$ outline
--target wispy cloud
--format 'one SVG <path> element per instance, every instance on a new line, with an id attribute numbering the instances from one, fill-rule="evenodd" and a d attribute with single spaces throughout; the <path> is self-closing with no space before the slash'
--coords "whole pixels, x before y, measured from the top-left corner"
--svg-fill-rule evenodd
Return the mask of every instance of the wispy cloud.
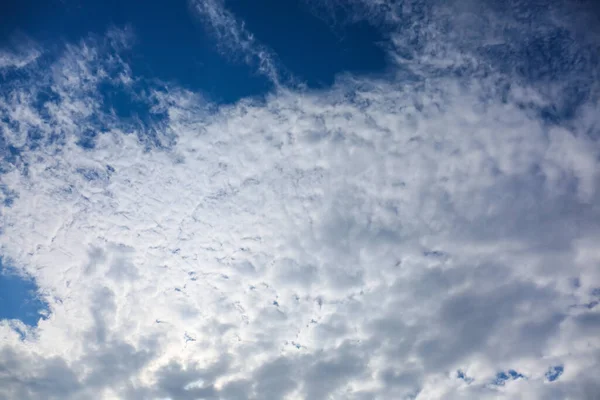
<path id="1" fill-rule="evenodd" d="M 13 39 L 15 43 L 12 49 L 0 49 L 0 73 L 4 73 L 6 69 L 20 69 L 36 61 L 42 53 L 37 44 L 26 38 Z"/>
<path id="2" fill-rule="evenodd" d="M 262 44 L 245 28 L 244 23 L 227 10 L 223 0 L 190 0 L 190 6 L 193 10 L 202 20 L 207 28 L 217 38 L 217 44 L 225 55 L 235 59 L 239 57 L 243 58 L 247 63 L 258 68 L 258 72 L 264 75 L 269 79 L 278 87 L 281 79 L 281 67 L 277 65 L 275 54 L 266 46 Z"/>

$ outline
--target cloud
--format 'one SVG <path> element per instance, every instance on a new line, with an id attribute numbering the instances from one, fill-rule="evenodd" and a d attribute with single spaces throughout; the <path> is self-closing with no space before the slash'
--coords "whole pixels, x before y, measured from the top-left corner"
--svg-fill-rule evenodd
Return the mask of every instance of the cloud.
<path id="1" fill-rule="evenodd" d="M 8 72 L 26 67 L 37 60 L 42 55 L 42 51 L 36 43 L 26 37 L 21 35 L 12 38 L 12 49 L 4 49 L 0 50 L 0 74 L 4 75 Z"/>
<path id="2" fill-rule="evenodd" d="M 258 72 L 266 76 L 275 86 L 280 85 L 282 66 L 278 65 L 275 54 L 266 46 L 260 43 L 245 27 L 243 21 L 240 20 L 227 9 L 223 0 L 190 0 L 190 7 L 196 15 L 198 15 L 204 23 L 206 28 L 216 37 L 218 45 L 224 54 L 234 59 L 239 57 L 244 59 L 245 62 L 258 68 Z"/>
<path id="3" fill-rule="evenodd" d="M 17 54 L 9 52 L 4 52 L 0 53 L 0 69 L 22 68 L 35 61 L 41 54 L 35 50 L 31 50 L 25 53 Z"/>
<path id="4" fill-rule="evenodd" d="M 599 270 L 599 190 L 598 99 L 593 84 L 568 118 L 551 119 L 543 112 L 563 105 L 555 84 L 582 83 L 596 75 L 598 66 L 584 56 L 577 80 L 559 64 L 554 78 L 531 79 L 491 62 L 462 38 L 436 36 L 428 20 L 414 26 L 430 34 L 406 62 L 397 61 L 395 74 L 383 78 L 341 77 L 329 90 L 303 91 L 283 87 L 261 99 L 248 99 L 221 108 L 206 103 L 202 96 L 168 84 L 152 83 L 141 92 L 118 46 L 110 39 L 94 38 L 68 46 L 49 68 L 16 78 L 1 94 L 3 155 L 2 183 L 17 195 L 11 205 L 2 207 L 1 253 L 35 278 L 50 304 L 51 315 L 23 340 L 8 326 L 1 325 L 0 399 L 169 398 L 348 398 L 352 399 L 594 398 L 600 345 L 597 338 Z M 107 108 L 101 91 L 104 84 L 119 85 L 143 101 L 156 118 L 138 123 L 123 121 Z M 232 40 L 255 57 L 254 43 L 218 2 L 195 3 L 225 41 Z M 406 60 L 399 44 L 398 29 L 390 34 L 390 56 Z M 572 58 L 587 53 L 591 45 L 576 40 Z M 550 383 L 547 373 L 560 364 L 563 373 Z M 523 375 L 496 385 L 498 373 Z M 431 18 L 445 11 L 432 7 Z"/>

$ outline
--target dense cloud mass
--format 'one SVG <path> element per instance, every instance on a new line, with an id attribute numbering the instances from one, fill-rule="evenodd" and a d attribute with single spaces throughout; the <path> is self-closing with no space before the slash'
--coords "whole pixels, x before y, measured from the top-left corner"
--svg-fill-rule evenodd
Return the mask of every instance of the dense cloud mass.
<path id="1" fill-rule="evenodd" d="M 274 82 L 274 90 L 263 98 L 248 98 L 231 105 L 217 105 L 185 87 L 133 75 L 127 54 L 135 45 L 135 31 L 118 27 L 51 53 L 32 43 L 0 50 L 1 254 L 17 268 L 34 277 L 50 307 L 49 317 L 18 332 L 10 321 L 0 321 L 0 399 L 597 399 L 600 365 L 600 178 L 599 13 L 586 3 L 477 2 L 310 1 L 310 8 L 337 27 L 363 20 L 386 31 L 389 70 L 377 76 L 339 75 L 333 87 L 309 90 L 292 78 L 282 80 L 276 56 L 252 36 L 220 0 L 199 0 L 189 5 L 226 51 L 235 51 Z M 105 94 L 123 92 L 140 113 L 125 115 Z M 346 9 L 346 19 L 336 18 L 338 8 Z"/>

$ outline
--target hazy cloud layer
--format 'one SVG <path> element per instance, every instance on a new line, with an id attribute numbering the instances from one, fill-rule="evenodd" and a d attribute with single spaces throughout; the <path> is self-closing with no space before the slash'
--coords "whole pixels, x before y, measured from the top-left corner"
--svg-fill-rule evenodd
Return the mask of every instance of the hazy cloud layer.
<path id="1" fill-rule="evenodd" d="M 132 44 L 130 31 L 111 30 L 104 36 L 65 46 L 60 57 L 0 55 L 0 62 L 19 71 L 6 73 L 0 94 L 1 180 L 14 200 L 2 207 L 0 244 L 2 254 L 37 280 L 52 313 L 22 339 L 5 320 L 0 324 L 0 399 L 298 399 L 446 399 L 497 398 L 592 399 L 599 393 L 600 301 L 600 167 L 597 35 L 578 26 L 581 11 L 568 4 L 547 7 L 536 16 L 531 6 L 511 4 L 502 9 L 480 5 L 479 14 L 471 13 L 472 2 L 458 1 L 446 6 L 383 2 L 369 13 L 356 14 L 386 26 L 391 69 L 383 78 L 343 76 L 328 90 L 301 91 L 280 86 L 264 99 L 250 99 L 219 108 L 196 94 L 168 83 L 148 83 L 133 74 L 121 54 Z M 264 51 L 219 0 L 193 3 L 229 48 L 259 58 L 267 76 L 274 77 L 278 70 Z M 150 117 L 121 119 L 102 95 L 106 88 L 123 91 L 145 105 Z M 340 5 L 332 2 L 315 10 L 323 14 Z M 356 0 L 347 7 L 364 7 Z"/>

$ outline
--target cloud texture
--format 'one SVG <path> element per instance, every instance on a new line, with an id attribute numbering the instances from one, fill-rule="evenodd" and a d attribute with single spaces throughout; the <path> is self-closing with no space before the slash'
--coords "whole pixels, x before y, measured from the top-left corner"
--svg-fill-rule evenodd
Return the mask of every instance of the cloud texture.
<path id="1" fill-rule="evenodd" d="M 600 190 L 598 31 L 584 32 L 578 22 L 598 17 L 590 9 L 555 3 L 537 11 L 525 4 L 492 5 L 477 2 L 374 4 L 355 1 L 343 5 L 331 2 L 315 9 L 322 14 L 343 6 L 357 11 L 346 24 L 362 17 L 387 29 L 390 71 L 379 77 L 341 76 L 329 90 L 302 90 L 280 84 L 264 98 L 245 99 L 227 107 L 210 104 L 199 94 L 169 83 L 152 83 L 132 74 L 123 54 L 131 47 L 130 32 L 117 29 L 65 47 L 59 55 L 0 53 L 0 71 L 3 75 L 0 104 L 2 207 L 0 244 L 2 255 L 35 279 L 51 305 L 51 314 L 22 339 L 5 320 L 0 324 L 0 399 L 521 399 L 593 399 L 600 391 L 597 381 L 600 363 Z M 191 6 L 211 22 L 219 39 L 259 60 L 269 76 L 277 69 L 220 1 L 199 2 Z M 121 119 L 102 93 L 118 89 L 145 106 L 148 115 Z"/>

